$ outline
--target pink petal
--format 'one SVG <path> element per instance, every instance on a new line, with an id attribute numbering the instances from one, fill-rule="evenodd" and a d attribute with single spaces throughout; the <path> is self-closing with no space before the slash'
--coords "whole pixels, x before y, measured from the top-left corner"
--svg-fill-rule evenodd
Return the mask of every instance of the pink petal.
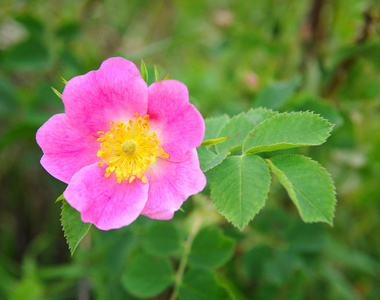
<path id="1" fill-rule="evenodd" d="M 142 212 L 142 214 L 154 219 L 170 219 L 173 217 L 173 213 L 179 209 L 183 203 L 189 196 L 197 193 L 203 190 L 206 184 L 206 178 L 202 171 L 200 170 L 198 156 L 196 150 L 193 149 L 189 151 L 188 159 L 180 162 L 174 162 L 158 158 L 155 164 L 150 165 L 146 175 L 149 182 L 149 191 L 148 200 Z"/>
<path id="2" fill-rule="evenodd" d="M 171 80 L 167 80 L 154 83 L 148 87 L 149 93 L 148 113 L 150 116 L 149 122 L 151 130 L 156 132 L 159 139 L 165 152 L 169 154 L 170 160 L 177 161 L 184 159 L 187 152 L 191 149 L 200 146 L 203 139 L 205 128 L 203 117 L 194 106 L 189 103 L 189 99 L 187 87 L 179 81 Z"/>
<path id="3" fill-rule="evenodd" d="M 79 128 L 92 134 L 96 134 L 99 131 L 108 131 L 110 127 L 110 121 L 117 121 L 128 122 L 130 118 L 134 119 L 134 114 L 137 112 L 142 115 L 146 114 L 147 108 L 147 86 L 145 82 L 142 78 L 137 68 L 132 62 L 120 57 L 114 57 L 103 62 L 99 70 L 90 72 L 86 74 L 72 78 L 66 85 L 62 95 L 62 99 L 65 106 L 65 112 L 72 123 Z"/>
<path id="4" fill-rule="evenodd" d="M 105 167 L 100 167 L 96 164 L 84 168 L 73 176 L 67 188 L 64 193 L 65 198 L 69 204 L 81 213 L 82 221 L 91 223 L 102 230 L 107 230 L 119 228 L 128 225 L 136 219 L 140 214 L 147 200 L 149 184 L 137 179 L 130 183 L 124 179 L 120 184 L 113 172 L 109 178 L 105 178 Z"/>
<path id="5" fill-rule="evenodd" d="M 65 114 L 58 114 L 53 116 L 37 131 L 36 138 L 38 144 L 44 152 L 41 162 L 42 166 L 53 176 L 62 181 L 68 183 L 73 175 L 84 167 L 92 164 L 98 161 L 97 152 L 100 147 L 100 143 L 96 141 L 96 137 L 83 133 L 71 124 Z"/>

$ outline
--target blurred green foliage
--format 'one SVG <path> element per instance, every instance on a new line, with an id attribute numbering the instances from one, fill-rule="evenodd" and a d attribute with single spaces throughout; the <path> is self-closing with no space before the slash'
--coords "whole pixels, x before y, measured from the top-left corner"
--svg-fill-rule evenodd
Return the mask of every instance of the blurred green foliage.
<path id="1" fill-rule="evenodd" d="M 379 29 L 379 2 L 374 0 L 311 0 L 307 1 L 275 0 L 217 0 L 203 1 L 93 0 L 81 1 L 1 0 L 0 8 L 0 299 L 135 299 L 141 296 L 169 299 L 173 292 L 181 299 L 380 299 L 380 247 L 380 121 L 380 42 L 376 34 Z M 38 162 L 42 154 L 35 141 L 35 132 L 50 116 L 63 111 L 62 101 L 51 91 L 51 85 L 61 92 L 64 86 L 60 77 L 68 79 L 98 68 L 103 59 L 118 55 L 124 56 L 139 65 L 142 57 L 148 67 L 150 82 L 156 77 L 153 65 L 157 65 L 162 77 L 169 73 L 171 78 L 180 80 L 188 86 L 192 101 L 205 117 L 237 114 L 252 107 L 262 106 L 282 111 L 310 110 L 320 114 L 336 125 L 329 141 L 320 147 L 295 150 L 320 162 L 331 173 L 337 187 L 338 201 L 334 226 L 302 223 L 285 191 L 275 178 L 265 209 L 241 232 L 216 213 L 207 191 L 188 200 L 172 221 L 162 222 L 142 217 L 126 228 L 104 232 L 92 228 L 71 259 L 60 225 L 60 204 L 53 203 L 66 186 L 47 174 Z"/>

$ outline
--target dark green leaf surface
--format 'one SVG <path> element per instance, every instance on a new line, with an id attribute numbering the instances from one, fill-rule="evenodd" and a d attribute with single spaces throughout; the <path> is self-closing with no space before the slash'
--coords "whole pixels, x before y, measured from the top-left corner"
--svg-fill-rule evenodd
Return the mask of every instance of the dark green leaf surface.
<path id="1" fill-rule="evenodd" d="M 82 222 L 79 212 L 70 206 L 67 201 L 63 200 L 62 208 L 61 213 L 61 222 L 64 232 L 71 254 L 73 255 L 78 245 L 83 238 L 88 232 L 90 228 L 91 224 Z"/>
<path id="2" fill-rule="evenodd" d="M 144 237 L 143 245 L 145 250 L 150 253 L 160 255 L 168 255 L 176 253 L 180 248 L 180 238 L 179 233 L 176 227 L 172 223 L 166 222 L 159 222 L 150 227 L 147 233 Z"/>
<path id="3" fill-rule="evenodd" d="M 205 130 L 204 141 L 212 139 L 215 139 L 219 137 L 219 133 L 222 128 L 227 121 L 229 120 L 229 116 L 225 114 L 218 117 L 208 118 L 205 119 L 205 125 L 206 129 Z"/>
<path id="4" fill-rule="evenodd" d="M 143 298 L 154 297 L 162 292 L 174 282 L 174 273 L 173 268 L 170 262 L 167 258 L 159 258 L 144 254 L 135 257 L 130 261 L 126 267 L 126 271 L 122 278 L 122 283 L 126 290 L 136 297 Z"/>
<path id="5" fill-rule="evenodd" d="M 189 263 L 193 265 L 198 267 L 215 268 L 220 266 L 227 262 L 232 256 L 235 243 L 232 239 L 227 237 L 223 235 L 222 231 L 218 228 L 214 227 L 209 227 L 207 228 L 203 228 L 197 235 L 194 240 L 192 244 L 191 249 L 189 256 Z"/>
<path id="6" fill-rule="evenodd" d="M 271 179 L 269 169 L 263 159 L 255 155 L 237 156 L 229 157 L 223 161 L 220 165 L 216 167 L 211 184 L 211 197 L 219 213 L 223 215 L 234 225 L 241 229 L 256 215 L 265 204 L 270 185 Z"/>
<path id="7" fill-rule="evenodd" d="M 201 170 L 205 172 L 215 167 L 221 163 L 229 154 L 229 152 L 225 152 L 218 155 L 210 151 L 203 147 L 198 147 L 197 150 L 199 158 Z"/>
<path id="8" fill-rule="evenodd" d="M 32 38 L 17 44 L 4 53 L 4 61 L 3 65 L 7 68 L 20 70 L 41 71 L 48 68 L 51 62 L 50 59 L 49 51 L 44 43 L 43 43 L 38 39 L 32 39 Z"/>
<path id="9" fill-rule="evenodd" d="M 247 120 L 255 125 L 257 125 L 266 119 L 268 119 L 277 114 L 278 114 L 278 112 L 273 110 L 260 107 L 259 108 L 251 109 L 246 113 Z"/>
<path id="10" fill-rule="evenodd" d="M 179 293 L 179 300 L 218 300 L 231 299 L 231 298 L 226 290 L 218 284 L 215 278 L 215 275 L 210 271 L 199 269 L 193 269 L 186 273 L 180 286 Z"/>
<path id="11" fill-rule="evenodd" d="M 330 123 L 335 124 L 334 129 L 335 130 L 342 125 L 344 121 L 342 116 L 339 112 L 337 108 L 330 102 L 324 101 L 320 99 L 316 99 L 310 98 L 312 99 L 305 99 L 304 101 L 293 106 L 294 109 L 298 111 L 304 111 L 308 110 L 320 115 L 322 117 L 328 120 Z"/>
<path id="12" fill-rule="evenodd" d="M 310 112 L 298 112 L 294 113 L 286 113 L 278 114 L 264 121 L 258 125 L 250 132 L 243 145 L 243 152 L 248 154 L 251 153 L 268 152 L 283 149 L 287 149 L 305 146 L 311 146 L 323 144 L 329 136 L 333 126 L 326 120 Z"/>
<path id="13" fill-rule="evenodd" d="M 302 218 L 305 222 L 326 222 L 332 226 L 336 201 L 335 194 L 335 189 L 331 178 L 327 171 L 320 165 L 316 162 L 307 157 L 299 155 L 283 155 L 274 157 L 267 161 L 272 171 L 277 177 L 288 193 L 290 197 L 296 206 Z"/>
<path id="14" fill-rule="evenodd" d="M 216 149 L 219 154 L 226 151 L 232 151 L 237 147 L 243 144 L 244 141 L 248 134 L 252 129 L 255 126 L 247 120 L 245 113 L 241 113 L 231 119 L 224 125 L 219 134 L 219 137 L 225 137 L 229 136 L 229 139 L 222 143 L 216 145 Z"/>

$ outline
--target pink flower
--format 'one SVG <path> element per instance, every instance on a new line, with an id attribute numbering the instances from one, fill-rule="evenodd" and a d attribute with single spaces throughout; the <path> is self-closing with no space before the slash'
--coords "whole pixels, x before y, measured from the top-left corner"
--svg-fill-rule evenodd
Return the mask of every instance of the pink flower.
<path id="1" fill-rule="evenodd" d="M 165 220 L 170 219 L 188 197 L 201 191 L 205 187 L 206 179 L 200 168 L 197 153 L 195 148 L 201 144 L 205 129 L 203 117 L 188 100 L 188 91 L 186 85 L 174 80 L 159 81 L 148 87 L 134 64 L 120 57 L 104 60 L 99 70 L 75 77 L 66 84 L 62 97 L 65 108 L 65 113 L 52 116 L 38 131 L 36 139 L 44 154 L 40 163 L 51 175 L 68 184 L 64 196 L 68 203 L 81 213 L 82 221 L 95 224 L 99 229 L 106 230 L 123 227 L 131 223 L 141 214 L 151 218 Z"/>

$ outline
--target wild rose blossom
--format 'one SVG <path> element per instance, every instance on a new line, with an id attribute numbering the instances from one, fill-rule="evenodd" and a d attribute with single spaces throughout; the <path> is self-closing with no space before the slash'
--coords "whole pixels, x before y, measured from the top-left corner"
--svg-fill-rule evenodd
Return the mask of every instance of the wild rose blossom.
<path id="1" fill-rule="evenodd" d="M 36 139 L 44 154 L 40 163 L 51 175 L 68 184 L 64 194 L 66 201 L 81 213 L 82 221 L 95 224 L 99 229 L 106 230 L 123 227 L 131 223 L 141 214 L 154 219 L 170 220 L 188 197 L 200 191 L 205 187 L 206 179 L 200 168 L 197 153 L 195 148 L 201 144 L 205 129 L 204 121 L 201 115 L 188 100 L 188 91 L 186 85 L 174 80 L 159 81 L 148 87 L 134 63 L 119 57 L 115 57 L 104 61 L 99 69 L 73 78 L 66 84 L 62 97 L 65 108 L 65 113 L 53 115 L 38 131 Z"/>

